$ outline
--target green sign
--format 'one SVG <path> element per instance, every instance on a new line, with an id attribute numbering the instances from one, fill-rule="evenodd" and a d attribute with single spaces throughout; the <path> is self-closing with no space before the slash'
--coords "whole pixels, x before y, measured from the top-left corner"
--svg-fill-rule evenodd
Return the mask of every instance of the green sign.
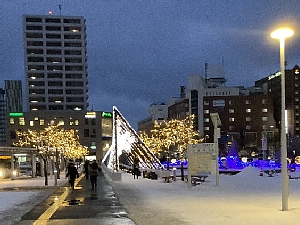
<path id="1" fill-rule="evenodd" d="M 9 113 L 9 116 L 12 117 L 22 117 L 23 115 L 23 113 L 21 112 L 13 112 Z"/>
<path id="2" fill-rule="evenodd" d="M 108 112 L 102 112 L 102 117 L 105 118 L 112 118 L 112 113 Z"/>

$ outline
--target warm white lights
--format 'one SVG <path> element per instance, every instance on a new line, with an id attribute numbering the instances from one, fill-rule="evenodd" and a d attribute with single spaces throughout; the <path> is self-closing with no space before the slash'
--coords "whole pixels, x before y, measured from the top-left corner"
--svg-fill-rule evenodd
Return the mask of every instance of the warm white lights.
<path id="1" fill-rule="evenodd" d="M 294 31 L 288 28 L 281 28 L 279 29 L 278 29 L 274 31 L 271 33 L 271 37 L 277 39 L 284 39 L 293 35 L 294 33 Z"/>

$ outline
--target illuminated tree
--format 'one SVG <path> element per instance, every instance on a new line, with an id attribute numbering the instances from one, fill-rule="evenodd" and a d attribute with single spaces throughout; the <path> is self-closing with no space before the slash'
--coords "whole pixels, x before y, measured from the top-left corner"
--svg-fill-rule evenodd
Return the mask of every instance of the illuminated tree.
<path id="1" fill-rule="evenodd" d="M 26 132 L 16 131 L 18 138 L 18 142 L 13 144 L 16 146 L 21 146 L 34 147 L 38 149 L 39 155 L 44 161 L 45 185 L 48 185 L 47 176 L 47 163 L 50 156 L 55 156 L 56 168 L 59 179 L 59 153 L 65 158 L 69 158 L 74 159 L 79 158 L 87 154 L 87 149 L 82 146 L 79 142 L 79 137 L 75 134 L 73 130 L 67 130 L 61 129 L 56 125 L 50 125 L 43 130 L 39 131 L 33 130 L 29 130 Z"/>
<path id="2" fill-rule="evenodd" d="M 166 149 L 169 153 L 174 153 L 179 154 L 180 158 L 182 158 L 186 151 L 187 144 L 196 144 L 202 142 L 200 139 L 200 135 L 198 131 L 195 131 L 193 125 L 194 115 L 192 115 L 183 120 L 177 120 L 165 121 L 161 123 L 154 121 L 154 128 L 151 132 L 151 138 L 145 132 L 140 135 L 141 138 L 148 147 L 155 153 L 161 154 Z"/>

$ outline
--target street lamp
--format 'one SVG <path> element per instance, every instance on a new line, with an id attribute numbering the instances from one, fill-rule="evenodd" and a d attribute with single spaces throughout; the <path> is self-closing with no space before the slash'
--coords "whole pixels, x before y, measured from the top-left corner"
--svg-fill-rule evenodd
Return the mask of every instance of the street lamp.
<path id="1" fill-rule="evenodd" d="M 286 28 L 281 28 L 271 33 L 271 37 L 277 39 L 279 39 L 280 43 L 280 57 L 281 79 L 281 162 L 282 166 L 281 170 L 282 178 L 282 210 L 287 212 L 288 208 L 288 201 L 289 187 L 287 169 L 287 155 L 286 136 L 286 132 L 285 111 L 285 70 L 284 65 L 285 67 L 284 49 L 285 39 L 293 35 L 294 31 L 290 29 Z"/>

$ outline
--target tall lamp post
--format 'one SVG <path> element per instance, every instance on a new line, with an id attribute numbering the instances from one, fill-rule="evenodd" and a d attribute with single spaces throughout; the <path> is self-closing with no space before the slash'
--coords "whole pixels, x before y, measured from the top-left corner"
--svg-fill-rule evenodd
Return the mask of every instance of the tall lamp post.
<path id="1" fill-rule="evenodd" d="M 284 51 L 285 39 L 293 35 L 294 31 L 287 28 L 281 28 L 271 33 L 271 37 L 277 39 L 279 39 L 280 43 L 280 57 L 281 79 L 281 162 L 282 166 L 281 170 L 282 180 L 282 210 L 287 212 L 288 208 L 288 203 L 289 187 L 287 169 L 287 154 L 286 133 L 285 111 L 286 104 L 285 106 L 285 62 Z"/>

